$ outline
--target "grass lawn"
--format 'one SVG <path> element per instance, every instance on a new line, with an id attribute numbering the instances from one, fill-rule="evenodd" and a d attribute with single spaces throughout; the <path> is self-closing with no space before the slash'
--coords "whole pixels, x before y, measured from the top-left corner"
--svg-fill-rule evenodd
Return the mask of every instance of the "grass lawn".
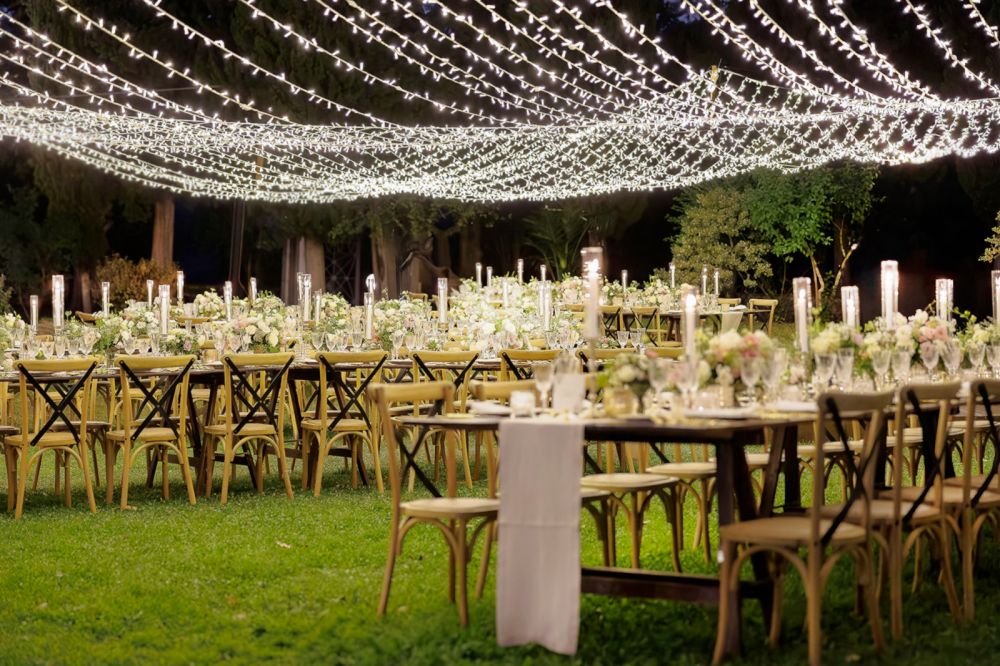
<path id="1" fill-rule="evenodd" d="M 158 491 L 134 483 L 129 496 L 136 509 L 125 513 L 103 505 L 91 516 L 79 487 L 68 510 L 51 495 L 51 475 L 28 497 L 23 521 L 0 517 L 0 664 L 215 663 L 433 664 L 467 662 L 511 663 L 702 664 L 710 659 L 716 626 L 716 610 L 689 604 L 584 596 L 579 653 L 574 660 L 555 656 L 540 648 L 502 649 L 495 644 L 493 582 L 482 600 L 470 601 L 471 626 L 463 631 L 446 596 L 446 553 L 441 536 L 430 528 L 413 530 L 397 567 L 388 617 L 376 620 L 375 610 L 385 559 L 389 502 L 371 489 L 352 490 L 339 462 L 330 464 L 321 498 L 300 492 L 289 502 L 275 476 L 268 479 L 264 496 L 254 494 L 244 471 L 225 508 L 214 498 L 187 505 L 176 469 L 171 501 L 161 501 Z M 1000 548 L 991 540 L 985 551 L 977 591 L 977 622 L 959 627 L 949 617 L 942 592 L 930 576 L 916 594 L 907 596 L 906 637 L 877 659 L 866 623 L 854 616 L 849 564 L 834 572 L 823 613 L 826 663 L 867 662 L 908 664 L 991 663 L 1000 647 Z M 797 579 L 789 575 L 783 647 L 773 652 L 764 645 L 760 607 L 748 601 L 745 626 L 745 664 L 800 664 L 806 660 L 803 599 Z M 647 516 L 643 564 L 650 568 L 669 568 L 667 533 L 662 512 L 654 508 Z M 600 563 L 599 547 L 589 514 L 582 517 L 584 563 Z M 689 547 L 682 555 L 685 570 L 711 572 L 700 552 Z M 619 558 L 627 558 L 627 537 L 620 535 Z M 689 537 L 694 525 L 692 509 L 687 524 Z"/>

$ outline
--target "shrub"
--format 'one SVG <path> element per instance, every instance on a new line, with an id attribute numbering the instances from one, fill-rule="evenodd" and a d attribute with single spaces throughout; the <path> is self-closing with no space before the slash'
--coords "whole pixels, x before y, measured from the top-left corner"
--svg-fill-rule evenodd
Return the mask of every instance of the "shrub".
<path id="1" fill-rule="evenodd" d="M 101 282 L 110 282 L 111 287 L 110 296 L 112 308 L 121 309 L 131 300 L 146 301 L 146 281 L 151 278 L 157 285 L 173 283 L 177 269 L 175 264 L 164 266 L 147 259 L 141 259 L 135 262 L 115 254 L 104 259 L 96 268 L 97 281 L 92 282 L 92 300 L 99 308 L 101 301 Z"/>

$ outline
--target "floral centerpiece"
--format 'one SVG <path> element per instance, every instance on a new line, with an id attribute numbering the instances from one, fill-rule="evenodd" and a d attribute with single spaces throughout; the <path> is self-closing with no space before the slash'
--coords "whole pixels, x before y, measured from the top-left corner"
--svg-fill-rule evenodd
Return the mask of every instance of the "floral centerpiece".
<path id="1" fill-rule="evenodd" d="M 200 347 L 198 336 L 185 328 L 176 327 L 170 329 L 166 335 L 162 338 L 161 342 L 163 350 L 169 355 L 197 354 Z"/>
<path id="2" fill-rule="evenodd" d="M 647 354 L 620 354 L 605 364 L 604 368 L 598 375 L 597 383 L 599 388 L 626 388 L 632 391 L 640 400 L 650 388 L 648 374 L 650 365 L 654 356 Z"/>
<path id="3" fill-rule="evenodd" d="M 286 309 L 286 305 L 279 297 L 268 291 L 262 291 L 257 296 L 250 308 L 251 313 L 270 313 L 279 312 L 284 313 Z"/>
<path id="4" fill-rule="evenodd" d="M 674 298 L 674 293 L 667 282 L 655 276 L 645 284 L 639 293 L 638 298 L 640 304 L 647 307 L 656 307 L 664 311 L 668 310 L 673 306 Z"/>
<path id="5" fill-rule="evenodd" d="M 584 302 L 587 291 L 587 285 L 583 278 L 578 276 L 567 278 L 558 284 L 557 291 L 561 302 L 571 304 L 580 304 Z"/>
<path id="6" fill-rule="evenodd" d="M 194 311 L 196 316 L 205 317 L 209 319 L 219 319 L 225 317 L 225 304 L 223 298 L 213 289 L 209 289 L 196 295 L 193 302 Z"/>
<path id="7" fill-rule="evenodd" d="M 268 313 L 252 312 L 228 322 L 225 328 L 228 334 L 237 336 L 240 341 L 240 347 L 257 353 L 278 352 L 283 341 L 288 335 L 291 324 L 283 312 L 273 311 Z"/>
<path id="8" fill-rule="evenodd" d="M 329 333 L 336 333 L 347 329 L 351 323 L 351 306 L 340 294 L 323 293 L 320 298 L 320 307 L 319 318 L 323 329 Z"/>
<path id="9" fill-rule="evenodd" d="M 98 336 L 92 347 L 94 353 L 110 355 L 124 342 L 131 340 L 133 336 L 132 330 L 125 318 L 116 314 L 110 314 L 107 318 L 99 315 L 95 318 L 95 326 Z"/>
<path id="10" fill-rule="evenodd" d="M 774 354 L 775 344 L 767 334 L 762 331 L 743 333 L 730 331 L 710 337 L 698 330 L 697 339 L 697 348 L 707 366 L 708 379 L 718 381 L 723 384 L 732 383 L 740 378 L 741 363 L 744 359 L 755 358 L 769 358 Z"/>
<path id="11" fill-rule="evenodd" d="M 403 335 L 418 332 L 428 323 L 432 314 L 431 306 L 427 301 L 406 299 L 382 299 L 375 303 L 373 314 L 373 333 L 378 340 L 382 348 L 388 350 L 392 348 L 392 334 L 397 331 L 401 331 Z"/>
<path id="12" fill-rule="evenodd" d="M 0 349 L 8 349 L 12 347 L 15 339 L 20 337 L 26 331 L 26 324 L 17 313 L 10 312 L 0 315 Z"/>
<path id="13" fill-rule="evenodd" d="M 862 345 L 864 339 L 861 333 L 844 323 L 840 322 L 828 322 L 830 323 L 816 325 L 810 335 L 810 349 L 813 353 L 820 354 L 834 353 L 843 348 L 859 349 Z"/>
<path id="14" fill-rule="evenodd" d="M 143 303 L 135 303 L 130 305 L 122 311 L 121 316 L 125 323 L 129 328 L 133 336 L 139 338 L 150 337 L 152 333 L 159 328 L 158 310 L 150 309 Z M 183 310 L 171 308 L 172 316 L 180 315 Z"/>

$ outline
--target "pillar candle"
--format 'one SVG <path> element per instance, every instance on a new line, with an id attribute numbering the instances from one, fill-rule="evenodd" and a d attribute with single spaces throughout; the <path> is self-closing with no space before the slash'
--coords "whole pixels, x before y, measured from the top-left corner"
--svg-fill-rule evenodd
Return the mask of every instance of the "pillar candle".
<path id="1" fill-rule="evenodd" d="M 322 291 L 317 291 L 314 296 L 313 309 L 313 322 L 318 325 L 321 323 L 323 315 L 323 295 Z"/>
<path id="2" fill-rule="evenodd" d="M 476 262 L 475 267 L 476 279 L 477 285 L 481 287 L 483 286 L 482 273 L 482 262 Z"/>
<path id="3" fill-rule="evenodd" d="M 676 274 L 675 265 L 672 261 L 669 265 L 670 285 L 671 290 L 676 288 L 675 278 Z"/>
<path id="4" fill-rule="evenodd" d="M 437 279 L 438 313 L 438 320 L 440 325 L 446 325 L 448 320 L 448 278 L 442 277 Z"/>
<path id="5" fill-rule="evenodd" d="M 37 333 L 39 314 L 39 295 L 30 295 L 30 325 L 32 333 Z"/>
<path id="6" fill-rule="evenodd" d="M 800 352 L 807 353 L 809 349 L 809 325 L 811 305 L 811 279 L 805 277 L 793 278 L 793 294 L 794 316 L 797 348 Z"/>
<path id="7" fill-rule="evenodd" d="M 226 320 L 232 320 L 232 282 L 227 280 L 224 284 L 224 293 L 223 295 Z"/>
<path id="8" fill-rule="evenodd" d="M 364 294 L 365 318 L 365 340 L 371 340 L 373 336 L 373 317 L 374 295 L 371 291 Z"/>
<path id="9" fill-rule="evenodd" d="M 257 295 L 257 281 L 255 277 L 251 277 L 249 280 L 249 302 L 252 306 L 255 303 Z"/>
<path id="10" fill-rule="evenodd" d="M 894 260 L 886 260 L 881 262 L 881 301 L 882 317 L 887 330 L 893 330 L 895 326 L 895 315 L 898 310 L 898 297 L 899 285 L 898 262 Z"/>
<path id="11" fill-rule="evenodd" d="M 682 287 L 681 298 L 681 310 L 683 342 L 686 356 L 690 361 L 696 358 L 696 347 L 695 334 L 698 320 L 697 305 L 697 292 L 695 288 L 690 286 Z"/>
<path id="12" fill-rule="evenodd" d="M 179 305 L 183 305 L 184 301 L 184 288 L 185 280 L 183 271 L 177 271 L 176 277 L 177 295 L 177 300 Z"/>
<path id="13" fill-rule="evenodd" d="M 581 250 L 583 273 L 586 283 L 587 291 L 585 303 L 584 332 L 584 337 L 589 340 L 596 340 L 600 335 L 599 319 L 600 315 L 599 307 L 600 287 L 601 259 L 602 251 L 600 247 L 586 247 Z"/>
<path id="14" fill-rule="evenodd" d="M 160 324 L 160 333 L 165 336 L 168 332 L 169 322 L 170 296 L 170 284 L 161 284 L 159 287 Z"/>
<path id="15" fill-rule="evenodd" d="M 541 289 L 542 303 L 541 311 L 543 316 L 543 330 L 547 331 L 551 328 L 552 306 L 552 284 L 543 284 Z"/>
<path id="16" fill-rule="evenodd" d="M 992 301 L 993 305 L 993 317 L 994 325 L 1000 324 L 1000 270 L 994 270 L 991 274 Z"/>
<path id="17" fill-rule="evenodd" d="M 547 268 L 545 264 L 541 264 L 540 267 L 540 278 L 543 283 L 546 281 Z"/>
<path id="18" fill-rule="evenodd" d="M 102 312 L 104 317 L 107 318 L 110 312 L 110 282 L 104 281 L 101 283 L 102 303 Z"/>
<path id="19" fill-rule="evenodd" d="M 701 273 L 701 293 L 704 297 L 708 292 L 708 271 L 707 266 L 703 266 Z"/>
<path id="20" fill-rule="evenodd" d="M 63 327 L 65 310 L 64 291 L 64 277 L 61 275 L 52 275 L 52 294 L 53 324 L 54 328 L 58 330 Z"/>
<path id="21" fill-rule="evenodd" d="M 523 283 L 523 277 L 524 263 L 523 259 L 519 258 L 516 263 L 517 269 L 517 275 L 519 283 Z"/>
<path id="22" fill-rule="evenodd" d="M 489 287 L 491 286 L 493 273 L 493 266 L 486 266 L 486 286 Z"/>
<path id="23" fill-rule="evenodd" d="M 302 300 L 300 301 L 301 313 L 301 321 L 304 322 L 310 321 L 312 290 L 312 275 L 306 272 L 303 276 L 303 291 Z"/>
<path id="24" fill-rule="evenodd" d="M 856 286 L 843 286 L 841 289 L 842 311 L 842 320 L 844 324 L 855 330 L 860 329 L 860 303 L 859 288 Z"/>
<path id="25" fill-rule="evenodd" d="M 502 308 L 509 308 L 509 284 L 507 280 L 508 279 L 504 279 L 502 285 Z"/>
<path id="26" fill-rule="evenodd" d="M 147 297 L 147 306 L 150 310 L 153 308 L 154 296 L 154 280 L 150 279 L 146 279 Z"/>
<path id="27" fill-rule="evenodd" d="M 623 269 L 621 273 L 621 279 L 623 294 L 627 294 L 628 288 L 628 271 Z"/>
<path id="28" fill-rule="evenodd" d="M 713 280 L 714 278 L 714 294 L 717 298 L 720 294 L 720 272 L 718 269 L 714 269 Z"/>
<path id="29" fill-rule="evenodd" d="M 953 304 L 953 279 L 939 278 L 935 283 L 937 314 L 938 318 L 945 322 L 950 321 Z"/>

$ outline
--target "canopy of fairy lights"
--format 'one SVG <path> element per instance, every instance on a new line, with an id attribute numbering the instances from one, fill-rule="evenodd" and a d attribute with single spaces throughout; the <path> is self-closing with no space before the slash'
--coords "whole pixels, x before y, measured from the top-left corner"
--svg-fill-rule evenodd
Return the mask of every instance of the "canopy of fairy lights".
<path id="1" fill-rule="evenodd" d="M 297 122 L 266 105 L 200 79 L 190 63 L 177 62 L 131 35 L 112 18 L 87 14 L 70 0 L 51 0 L 65 22 L 120 56 L 95 62 L 15 17 L 0 15 L 0 137 L 41 147 L 128 180 L 182 194 L 291 203 L 317 203 L 403 193 L 476 201 L 553 199 L 621 191 L 679 187 L 763 167 L 794 171 L 844 159 L 881 164 L 917 163 L 947 155 L 968 156 L 1000 149 L 1000 85 L 948 39 L 948 30 L 927 6 L 912 0 L 897 0 L 900 30 L 907 29 L 968 83 L 972 95 L 947 97 L 915 78 L 868 34 L 863 14 L 851 14 L 843 1 L 787 0 L 780 20 L 756 0 L 677 0 L 693 21 L 704 21 L 722 45 L 738 50 L 757 77 L 722 69 L 698 70 L 670 53 L 669 36 L 636 25 L 610 0 L 519 0 L 515 12 L 501 12 L 488 0 L 302 0 L 300 4 L 351 29 L 342 31 L 371 51 L 391 56 L 393 71 L 382 71 L 335 44 L 327 44 L 256 0 L 231 0 L 232 9 L 260 23 L 276 46 L 306 53 L 318 63 L 386 94 L 432 106 L 442 116 L 439 124 L 401 124 L 307 88 L 220 38 L 201 32 L 159 0 L 134 0 L 137 7 L 248 77 L 306 101 L 330 120 L 322 124 Z M 977 0 L 958 0 L 967 21 L 961 43 L 976 38 L 983 49 L 1000 49 L 1000 31 L 986 20 Z M 166 89 L 136 83 L 133 62 L 199 93 L 198 106 Z M 758 23 L 752 31 L 729 15 L 736 3 Z M 803 26 L 826 43 L 820 51 L 799 38 Z"/>

